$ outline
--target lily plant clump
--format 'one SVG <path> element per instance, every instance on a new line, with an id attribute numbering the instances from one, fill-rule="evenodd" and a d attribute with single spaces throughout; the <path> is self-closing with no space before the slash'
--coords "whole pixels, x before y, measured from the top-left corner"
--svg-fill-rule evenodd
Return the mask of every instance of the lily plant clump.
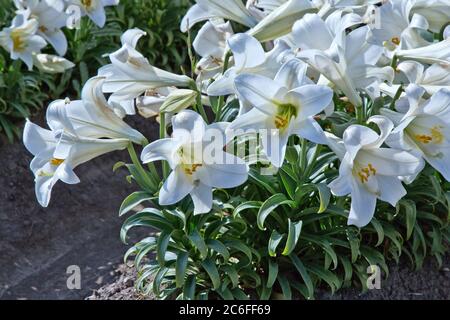
<path id="1" fill-rule="evenodd" d="M 138 273 L 136 288 L 164 299 L 224 299 L 313 298 L 317 287 L 325 283 L 333 291 L 359 283 L 366 290 L 370 270 L 378 266 L 388 275 L 387 260 L 409 258 L 414 268 L 420 268 L 426 256 L 434 256 L 440 265 L 450 239 L 449 221 L 450 203 L 450 34 L 450 2 L 445 0 L 351 1 L 274 0 L 269 1 L 197 0 L 181 22 L 181 31 L 188 33 L 190 73 L 174 74 L 153 66 L 136 49 L 137 41 L 146 34 L 138 29 L 127 30 L 122 37 L 122 47 L 109 55 L 111 63 L 101 68 L 96 76 L 86 83 L 80 100 L 61 99 L 50 104 L 47 111 L 48 130 L 27 121 L 23 137 L 25 145 L 35 157 L 30 166 L 36 178 L 36 195 L 41 206 L 48 206 L 53 186 L 59 181 L 72 184 L 80 182 L 74 168 L 100 155 L 116 150 L 128 149 L 131 163 L 119 162 L 113 169 L 126 168 L 129 173 L 127 180 L 139 189 L 123 201 L 119 215 L 130 214 L 122 227 L 121 238 L 125 243 L 133 227 L 150 227 L 149 236 L 131 247 L 124 260 L 133 257 Z M 152 142 L 125 122 L 126 117 L 137 114 L 159 123 L 159 139 Z M 192 30 L 204 21 L 191 45 Z M 140 157 L 134 146 L 142 146 Z"/>
<path id="2" fill-rule="evenodd" d="M 0 31 L 0 45 L 9 53 L 12 60 L 22 60 L 31 71 L 35 65 L 41 72 L 52 73 L 61 73 L 73 67 L 73 63 L 64 58 L 68 48 L 68 41 L 62 29 L 66 27 L 73 29 L 76 28 L 82 16 L 88 16 L 95 24 L 101 28 L 105 25 L 106 19 L 105 6 L 115 6 L 119 4 L 119 0 L 13 0 L 16 9 L 16 15 L 11 22 L 11 26 L 7 27 Z M 49 44 L 57 54 L 42 53 L 41 51 L 45 49 Z"/>

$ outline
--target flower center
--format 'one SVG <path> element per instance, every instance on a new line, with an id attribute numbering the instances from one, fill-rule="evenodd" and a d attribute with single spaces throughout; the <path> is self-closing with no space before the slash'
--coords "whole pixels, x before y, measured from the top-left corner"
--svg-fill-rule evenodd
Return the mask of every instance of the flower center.
<path id="1" fill-rule="evenodd" d="M 391 40 L 392 43 L 398 46 L 400 43 L 400 39 L 397 37 L 393 37 Z"/>
<path id="2" fill-rule="evenodd" d="M 13 43 L 13 50 L 17 52 L 22 52 L 26 49 L 27 45 L 25 41 L 22 36 L 22 32 L 19 30 L 13 30 L 10 35 L 11 39 Z"/>
<path id="3" fill-rule="evenodd" d="M 362 184 L 367 183 L 370 176 L 375 176 L 377 172 L 377 171 L 370 162 L 366 167 L 364 167 L 357 171 L 357 174 Z"/>
<path id="4" fill-rule="evenodd" d="M 195 157 L 195 153 L 189 151 L 190 148 L 186 148 L 182 147 L 178 150 L 178 155 L 180 156 L 181 160 L 181 167 L 186 175 L 192 176 L 197 170 L 198 168 L 202 167 L 202 163 L 200 161 L 196 161 Z"/>
<path id="5" fill-rule="evenodd" d="M 81 4 L 86 8 L 91 8 L 92 4 L 92 0 L 81 0 Z"/>
<path id="6" fill-rule="evenodd" d="M 290 122 L 293 117 L 297 117 L 297 109 L 294 105 L 290 104 L 281 104 L 277 106 L 277 113 L 275 116 L 274 124 L 277 129 L 282 130 L 286 129 L 289 125 Z"/>
<path id="7" fill-rule="evenodd" d="M 58 166 L 64 162 L 66 160 L 61 159 L 53 158 L 50 160 L 50 164 L 54 166 Z"/>
<path id="8" fill-rule="evenodd" d="M 430 129 L 430 134 L 418 134 L 414 135 L 415 139 L 420 142 L 424 144 L 434 143 L 437 144 L 441 144 L 444 140 L 444 136 L 442 132 L 442 126 L 435 126 Z"/>

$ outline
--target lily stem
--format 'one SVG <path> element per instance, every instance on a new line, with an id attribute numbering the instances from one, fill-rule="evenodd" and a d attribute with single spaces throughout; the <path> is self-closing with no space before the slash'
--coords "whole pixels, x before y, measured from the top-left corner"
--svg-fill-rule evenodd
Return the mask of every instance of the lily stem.
<path id="1" fill-rule="evenodd" d="M 166 115 L 163 111 L 161 114 L 160 112 L 160 139 L 162 139 L 166 138 Z M 162 161 L 162 165 L 163 179 L 166 179 L 168 175 L 169 169 L 167 161 Z"/>
<path id="2" fill-rule="evenodd" d="M 219 96 L 216 109 L 215 120 L 217 123 L 218 121 L 219 123 L 222 112 L 222 111 L 224 104 L 224 96 Z M 227 51 L 227 52 L 225 55 L 223 67 L 222 72 L 222 76 L 227 70 L 229 65 L 229 61 L 232 53 L 230 52 L 232 51 Z"/>

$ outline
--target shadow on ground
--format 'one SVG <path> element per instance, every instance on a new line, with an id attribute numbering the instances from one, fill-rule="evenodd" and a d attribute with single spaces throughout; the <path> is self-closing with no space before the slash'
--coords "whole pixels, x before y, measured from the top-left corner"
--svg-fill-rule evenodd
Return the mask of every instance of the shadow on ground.
<path id="1" fill-rule="evenodd" d="M 127 159 L 127 152 L 117 152 L 103 156 L 81 166 L 75 170 L 81 180 L 80 184 L 71 186 L 58 182 L 53 191 L 51 203 L 48 208 L 41 208 L 35 200 L 33 176 L 29 168 L 31 157 L 19 140 L 13 145 L 0 141 L 0 240 L 0 299 L 83 299 L 97 288 L 112 279 L 111 266 L 120 262 L 127 248 L 119 239 L 120 227 L 125 218 L 118 216 L 118 209 L 123 198 L 134 191 L 134 186 L 127 183 L 125 179 L 126 172 L 122 170 L 116 173 L 112 173 L 112 167 L 117 161 Z M 75 264 L 81 268 L 81 290 L 71 290 L 67 289 L 67 267 Z M 156 139 L 158 128 L 153 121 L 142 119 L 133 124 L 150 139 Z M 37 123 L 42 124 L 42 119 L 34 119 Z"/>

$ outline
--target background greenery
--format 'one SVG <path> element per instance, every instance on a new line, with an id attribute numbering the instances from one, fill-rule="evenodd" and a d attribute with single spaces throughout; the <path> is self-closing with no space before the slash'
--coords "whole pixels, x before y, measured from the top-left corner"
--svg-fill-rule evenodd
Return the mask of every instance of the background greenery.
<path id="1" fill-rule="evenodd" d="M 96 74 L 99 67 L 109 62 L 105 54 L 112 52 L 120 47 L 120 35 L 127 29 L 137 27 L 147 32 L 147 36 L 139 42 L 138 49 L 149 59 L 151 63 L 168 70 L 180 72 L 180 66 L 184 65 L 187 61 L 186 35 L 179 32 L 179 22 L 189 6 L 190 0 L 122 0 L 120 6 L 107 8 L 107 22 L 104 28 L 100 29 L 87 18 L 83 18 L 79 30 L 63 29 L 70 44 L 66 58 L 76 64 L 75 68 L 60 75 L 43 74 L 38 71 L 28 71 L 25 65 L 19 61 L 12 61 L 9 57 L 9 53 L 0 47 L 0 134 L 5 135 L 11 141 L 20 136 L 20 126 L 24 118 L 31 116 L 46 106 L 49 101 L 67 96 L 74 99 L 78 98 L 83 85 L 88 79 Z M 0 0 L 0 29 L 9 25 L 14 16 L 15 8 L 11 0 Z M 47 52 L 52 54 L 52 49 L 48 46 Z"/>

